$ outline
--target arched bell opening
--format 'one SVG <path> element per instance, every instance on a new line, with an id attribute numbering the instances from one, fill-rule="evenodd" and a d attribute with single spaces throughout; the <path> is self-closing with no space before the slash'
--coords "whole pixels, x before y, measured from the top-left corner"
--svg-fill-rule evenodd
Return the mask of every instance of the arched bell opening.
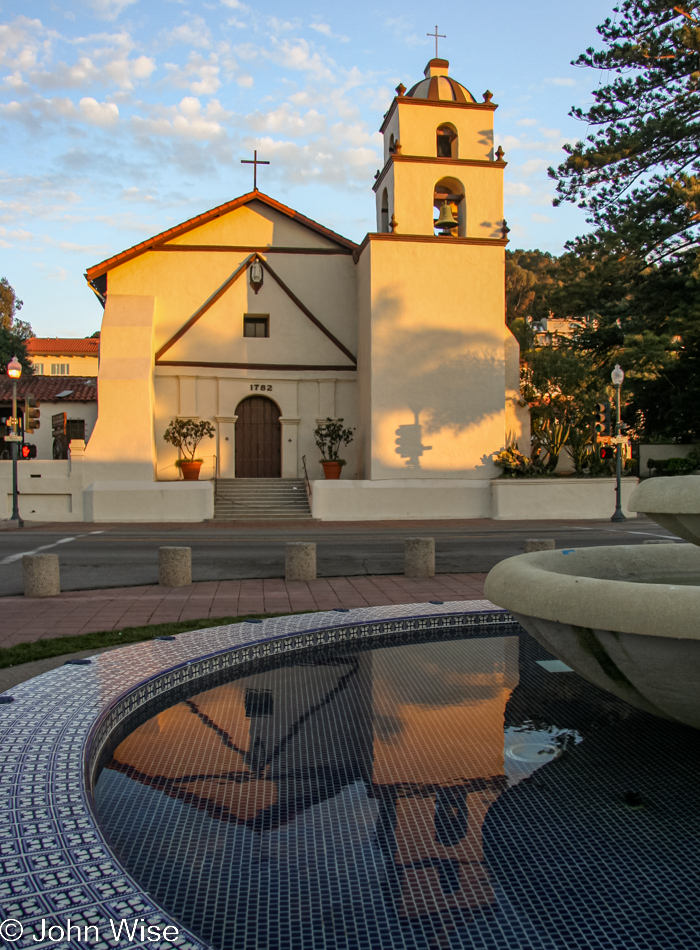
<path id="1" fill-rule="evenodd" d="M 451 123 L 443 123 L 437 128 L 436 139 L 436 155 L 440 158 L 458 158 L 458 134 L 456 129 Z"/>
<path id="2" fill-rule="evenodd" d="M 441 236 L 466 237 L 466 204 L 464 192 L 464 187 L 460 181 L 454 178 L 448 177 L 442 179 L 435 185 L 433 198 L 434 216 L 434 234 Z"/>
<path id="3" fill-rule="evenodd" d="M 380 225 L 380 231 L 385 233 L 390 231 L 389 218 L 388 191 L 385 187 L 381 195 Z"/>

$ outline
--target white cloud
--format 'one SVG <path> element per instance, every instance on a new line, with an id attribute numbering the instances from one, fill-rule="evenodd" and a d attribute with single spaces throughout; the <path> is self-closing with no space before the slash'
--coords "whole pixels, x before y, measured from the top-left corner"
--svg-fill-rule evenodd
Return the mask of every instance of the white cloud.
<path id="1" fill-rule="evenodd" d="M 16 120 L 35 130 L 42 128 L 45 123 L 59 123 L 61 119 L 82 120 L 88 124 L 103 127 L 114 125 L 119 119 L 119 109 L 115 103 L 99 102 L 94 97 L 82 97 L 77 106 L 71 99 L 63 97 L 45 98 L 37 96 L 23 102 L 13 101 L 0 106 L 0 113 L 7 118 Z"/>
<path id="2" fill-rule="evenodd" d="M 79 109 L 84 119 L 91 124 L 103 127 L 114 125 L 119 120 L 119 109 L 115 103 L 99 102 L 92 97 L 83 97 L 79 103 Z"/>
<path id="3" fill-rule="evenodd" d="M 553 77 L 551 78 L 547 78 L 543 81 L 547 84 L 561 87 L 572 86 L 576 86 L 576 80 L 570 77 Z"/>
<path id="4" fill-rule="evenodd" d="M 246 117 L 246 124 L 253 132 L 275 134 L 298 138 L 317 134 L 324 130 L 326 125 L 326 117 L 315 110 L 310 110 L 303 114 L 292 111 L 287 104 L 271 111 L 254 113 Z"/>
<path id="5" fill-rule="evenodd" d="M 288 32 L 298 28 L 300 24 L 298 20 L 294 21 L 282 20 L 275 16 L 267 16 L 265 22 L 272 33 L 276 34 Z"/>
<path id="6" fill-rule="evenodd" d="M 125 8 L 138 1 L 136 0 L 88 0 L 89 5 L 97 16 L 106 20 L 113 20 L 117 18 Z"/>
<path id="7" fill-rule="evenodd" d="M 130 90 L 134 88 L 134 80 L 144 81 L 148 79 L 156 69 L 156 63 L 152 58 L 142 55 L 134 59 L 129 59 L 125 57 L 117 56 L 105 63 L 102 67 L 104 74 L 123 89 Z"/>
<path id="8" fill-rule="evenodd" d="M 524 175 L 535 175 L 545 171 L 549 167 L 550 163 L 548 160 L 539 158 L 534 158 L 518 164 L 517 169 L 519 174 Z"/>
<path id="9" fill-rule="evenodd" d="M 238 10 L 242 12 L 246 11 L 250 8 L 245 4 L 237 0 L 221 0 L 222 5 L 228 8 Z"/>
<path id="10" fill-rule="evenodd" d="M 121 200 L 131 202 L 153 202 L 157 200 L 154 196 L 133 185 L 132 187 L 124 188 L 119 196 Z"/>
<path id="11" fill-rule="evenodd" d="M 505 194 L 509 196 L 526 196 L 532 194 L 532 189 L 527 184 L 520 182 L 506 181 L 504 187 Z"/>
<path id="12" fill-rule="evenodd" d="M 349 42 L 349 37 L 339 34 L 333 32 L 329 24 L 317 22 L 310 24 L 310 28 L 330 39 L 335 39 L 344 42 Z"/>
<path id="13" fill-rule="evenodd" d="M 303 39 L 292 41 L 285 40 L 281 42 L 273 40 L 274 50 L 268 55 L 284 68 L 310 73 L 314 78 L 332 80 L 335 74 L 333 70 L 326 64 L 318 52 L 312 52 L 309 42 Z"/>
<path id="14" fill-rule="evenodd" d="M 211 44 L 211 31 L 202 16 L 192 16 L 188 22 L 169 30 L 162 30 L 159 36 L 161 42 L 172 46 L 177 44 L 199 48 L 209 48 Z"/>
<path id="15" fill-rule="evenodd" d="M 169 81 L 176 86 L 189 88 L 191 92 L 198 96 L 202 95 L 206 96 L 215 94 L 221 85 L 220 77 L 220 68 L 217 55 L 213 53 L 206 59 L 197 53 L 191 53 L 188 62 L 182 67 L 174 63 L 166 63 L 165 67 L 168 73 Z"/>
<path id="16" fill-rule="evenodd" d="M 520 126 L 535 126 L 538 124 L 537 120 L 530 118 L 525 118 L 518 120 L 517 124 Z"/>
<path id="17" fill-rule="evenodd" d="M 546 224 L 551 224 L 554 220 L 549 216 L 538 213 L 533 212 L 530 216 L 531 220 L 537 223 Z"/>
<path id="18" fill-rule="evenodd" d="M 0 24 L 0 63 L 11 68 L 22 70 L 30 68 L 35 65 L 44 44 L 39 38 L 38 34 L 45 32 L 41 20 L 20 16 L 10 23 Z"/>
<path id="19" fill-rule="evenodd" d="M 211 99 L 204 110 L 199 99 L 195 97 L 184 97 L 177 106 L 159 107 L 151 117 L 134 116 L 131 121 L 134 131 L 139 135 L 186 138 L 196 141 L 206 141 L 223 137 L 225 133 L 222 121 L 231 115 L 225 111 L 218 100 Z"/>
<path id="20" fill-rule="evenodd" d="M 6 248 L 10 248 L 14 246 L 16 242 L 25 242 L 33 239 L 34 235 L 30 232 L 24 229 L 14 228 L 7 228 L 0 225 L 0 246 Z"/>

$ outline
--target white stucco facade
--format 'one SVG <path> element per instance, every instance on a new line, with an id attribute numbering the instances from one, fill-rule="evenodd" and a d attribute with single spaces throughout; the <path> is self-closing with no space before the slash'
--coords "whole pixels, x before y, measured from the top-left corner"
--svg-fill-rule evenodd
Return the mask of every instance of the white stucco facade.
<path id="1" fill-rule="evenodd" d="M 70 517 L 91 520 L 199 520 L 212 516 L 212 480 L 261 476 L 244 441 L 252 427 L 267 425 L 265 438 L 279 439 L 269 463 L 271 477 L 298 478 L 306 471 L 315 483 L 313 514 L 317 518 L 487 517 L 492 514 L 493 455 L 510 440 L 529 443 L 528 414 L 520 404 L 518 344 L 505 325 L 504 274 L 507 231 L 503 217 L 503 152 L 494 149 L 493 120 L 496 107 L 487 95 L 482 103 L 448 76 L 447 62 L 433 59 L 426 68 L 426 78 L 407 93 L 401 86 L 383 122 L 385 164 L 375 183 L 378 228 L 358 245 L 257 191 L 215 208 L 88 269 L 86 277 L 104 305 L 99 348 L 99 413 L 86 445 L 62 476 L 82 485 L 82 506 L 71 488 Z M 201 482 L 182 483 L 176 449 L 162 438 L 168 424 L 175 419 L 209 420 L 216 435 L 200 444 Z M 330 417 L 354 429 L 355 439 L 342 453 L 346 462 L 340 482 L 324 484 L 313 430 Z M 437 234 L 434 218 L 449 208 L 456 224 Z"/>

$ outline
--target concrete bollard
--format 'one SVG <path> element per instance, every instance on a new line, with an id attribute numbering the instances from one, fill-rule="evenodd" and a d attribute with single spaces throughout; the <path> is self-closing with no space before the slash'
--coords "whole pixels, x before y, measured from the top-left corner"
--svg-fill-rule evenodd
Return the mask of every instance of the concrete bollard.
<path id="1" fill-rule="evenodd" d="M 24 555 L 22 559 L 23 573 L 24 596 L 34 598 L 55 596 L 60 594 L 60 578 L 59 557 L 55 554 Z"/>
<path id="2" fill-rule="evenodd" d="M 308 581 L 317 579 L 316 554 L 316 544 L 311 542 L 290 542 L 286 544 L 285 563 L 285 580 L 290 581 Z"/>
<path id="3" fill-rule="evenodd" d="M 191 548 L 176 546 L 164 546 L 159 548 L 159 586 L 176 587 L 192 584 L 191 553 Z"/>
<path id="4" fill-rule="evenodd" d="M 433 538 L 407 538 L 404 544 L 404 573 L 406 577 L 418 578 L 433 577 L 435 573 L 435 542 Z"/>
<path id="5" fill-rule="evenodd" d="M 525 546 L 525 553 L 531 553 L 539 551 L 555 550 L 556 546 L 554 539 L 536 538 L 531 539 L 526 539 Z"/>

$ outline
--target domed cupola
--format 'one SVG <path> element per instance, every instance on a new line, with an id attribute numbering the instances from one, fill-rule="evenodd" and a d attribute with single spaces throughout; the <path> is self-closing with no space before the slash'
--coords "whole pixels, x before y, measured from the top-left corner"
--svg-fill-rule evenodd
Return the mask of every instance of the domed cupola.
<path id="1" fill-rule="evenodd" d="M 434 101 L 445 101 L 461 103 L 476 103 L 475 99 L 467 88 L 448 75 L 449 61 L 442 59 L 435 58 L 430 60 L 425 69 L 425 78 L 417 83 L 405 94 L 406 98 L 420 99 Z"/>

